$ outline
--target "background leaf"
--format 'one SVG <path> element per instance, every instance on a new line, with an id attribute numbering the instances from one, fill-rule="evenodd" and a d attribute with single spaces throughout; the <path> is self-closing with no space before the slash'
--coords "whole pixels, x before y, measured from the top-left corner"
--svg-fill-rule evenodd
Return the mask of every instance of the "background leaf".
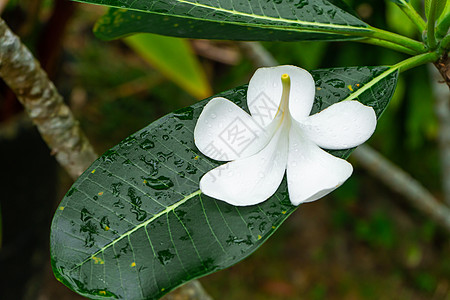
<path id="1" fill-rule="evenodd" d="M 208 274 L 235 264 L 257 249 L 297 207 L 290 205 L 285 179 L 273 197 L 261 204 L 248 207 L 235 207 L 203 195 L 198 191 L 198 183 L 203 174 L 220 164 L 202 155 L 194 146 L 193 133 L 196 121 L 208 99 L 198 103 L 167 115 L 127 138 L 104 154 L 85 171 L 68 192 L 58 208 L 52 224 L 51 241 L 52 266 L 56 277 L 70 288 L 84 296 L 94 299 L 156 299 L 188 280 Z M 318 70 L 312 72 L 316 82 L 317 90 L 312 113 L 320 111 L 332 104 L 359 95 L 358 100 L 373 107 L 378 117 L 382 114 L 394 92 L 398 71 L 384 67 L 354 67 Z M 246 109 L 246 85 L 220 94 Z M 337 156 L 345 158 L 351 153 L 351 149 L 330 152 Z"/>
<path id="2" fill-rule="evenodd" d="M 154 67 L 189 93 L 198 99 L 204 99 L 212 94 L 211 88 L 206 78 L 204 71 L 189 45 L 188 41 L 180 39 L 150 34 L 137 34 L 124 39 L 125 43 Z"/>
<path id="3" fill-rule="evenodd" d="M 240 1 L 234 0 L 221 2 L 173 0 L 162 1 L 148 0 L 133 1 L 123 0 L 81 0 L 80 2 L 110 6 L 121 9 L 110 10 L 99 22 L 96 27 L 96 34 L 102 39 L 111 39 L 137 32 L 148 32 L 181 37 L 236 40 L 271 40 L 275 41 L 310 40 L 330 40 L 355 39 L 358 34 L 370 32 L 368 25 L 353 15 L 341 9 L 344 5 L 342 1 L 311 0 L 285 1 Z"/>

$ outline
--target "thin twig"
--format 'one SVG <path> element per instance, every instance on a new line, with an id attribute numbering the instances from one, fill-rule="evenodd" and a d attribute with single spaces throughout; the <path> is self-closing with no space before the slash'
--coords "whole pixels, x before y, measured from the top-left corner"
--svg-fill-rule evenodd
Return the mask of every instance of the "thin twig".
<path id="1" fill-rule="evenodd" d="M 32 54 L 11 31 L 4 21 L 0 17 L 0 76 L 15 93 L 39 131 L 59 163 L 63 166 L 73 179 L 77 178 L 97 157 L 91 145 L 79 126 L 70 109 L 63 101 L 62 97 Z M 193 281 L 169 294 L 168 299 L 203 300 L 210 300 L 211 298 L 204 290 L 198 281 Z"/>
<path id="2" fill-rule="evenodd" d="M 435 101 L 435 111 L 439 124 L 438 138 L 442 171 L 442 184 L 445 202 L 450 206 L 450 91 L 448 86 L 442 82 L 442 78 L 437 69 L 432 66 L 430 66 L 429 70 L 431 74 L 430 79 Z"/>
<path id="3" fill-rule="evenodd" d="M 375 177 L 383 182 L 393 190 L 401 194 L 415 207 L 443 226 L 446 230 L 450 231 L 450 209 L 437 201 L 432 194 L 410 175 L 378 153 L 368 145 L 361 145 L 352 153 L 352 158 L 365 168 Z M 260 51 L 261 44 L 241 42 L 242 49 L 251 55 L 248 55 L 254 63 L 256 67 L 268 66 L 272 66 L 276 65 L 276 61 L 268 51 Z M 275 62 L 270 65 L 270 61 Z"/>
<path id="4" fill-rule="evenodd" d="M 360 145 L 352 154 L 352 158 L 356 161 L 375 177 L 384 183 L 393 190 L 403 196 L 415 207 L 426 214 L 432 219 L 441 225 L 450 232 L 450 209 L 439 202 L 432 194 L 410 175 L 395 165 L 369 146 L 365 145 Z"/>
<path id="5" fill-rule="evenodd" d="M 278 63 L 271 53 L 258 42 L 239 42 L 239 45 L 244 51 L 248 57 L 256 67 L 270 67 L 278 65 Z"/>

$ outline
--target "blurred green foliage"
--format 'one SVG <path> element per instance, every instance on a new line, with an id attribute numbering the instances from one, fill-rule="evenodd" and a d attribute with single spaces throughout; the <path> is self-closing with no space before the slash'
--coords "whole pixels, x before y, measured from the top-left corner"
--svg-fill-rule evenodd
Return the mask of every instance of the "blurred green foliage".
<path id="1" fill-rule="evenodd" d="M 188 41 L 183 39 L 151 34 L 137 34 L 124 38 L 125 43 L 152 66 L 189 93 L 200 100 L 211 96 L 211 90 L 204 71 L 192 50 Z"/>

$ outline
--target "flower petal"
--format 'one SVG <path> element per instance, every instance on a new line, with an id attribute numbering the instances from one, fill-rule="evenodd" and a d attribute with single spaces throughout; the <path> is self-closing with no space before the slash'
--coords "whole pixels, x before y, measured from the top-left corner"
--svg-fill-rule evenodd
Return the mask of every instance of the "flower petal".
<path id="1" fill-rule="evenodd" d="M 308 138 L 319 146 L 326 149 L 346 149 L 358 146 L 368 140 L 375 130 L 377 120 L 376 115 L 372 107 L 366 106 L 357 101 L 344 101 L 332 105 L 324 110 L 307 118 L 300 123 L 302 130 Z"/>
<path id="2" fill-rule="evenodd" d="M 266 200 L 275 193 L 283 178 L 286 166 L 288 145 L 287 137 L 287 130 L 280 129 L 275 134 L 268 145 L 255 155 L 245 158 L 233 161 L 218 167 L 210 171 L 203 176 L 200 181 L 200 188 L 203 193 L 209 196 L 237 206 L 247 206 L 257 204 Z"/>
<path id="3" fill-rule="evenodd" d="M 314 81 L 310 73 L 303 69 L 293 66 L 287 65 L 268 68 L 261 68 L 256 71 L 250 81 L 247 93 L 247 103 L 251 114 L 259 124 L 263 127 L 267 126 L 274 118 L 279 106 L 282 94 L 282 89 L 281 76 L 287 73 L 290 77 L 291 84 L 289 104 L 289 109 L 294 119 L 301 120 L 309 115 L 314 101 L 315 89 Z"/>
<path id="4" fill-rule="evenodd" d="M 250 156 L 259 151 L 268 143 L 274 132 L 274 125 L 264 129 L 259 126 L 249 114 L 232 102 L 224 98 L 215 98 L 206 104 L 197 122 L 194 132 L 194 138 L 197 148 L 205 155 L 213 159 L 221 161 L 228 161 Z"/>
<path id="5" fill-rule="evenodd" d="M 298 127 L 293 124 L 290 131 L 289 138 L 289 151 L 287 167 L 287 173 L 288 187 L 290 200 L 294 206 L 301 203 L 314 201 L 326 195 L 344 183 L 352 173 L 353 168 L 351 164 L 326 152 L 310 141 L 302 135 Z"/>

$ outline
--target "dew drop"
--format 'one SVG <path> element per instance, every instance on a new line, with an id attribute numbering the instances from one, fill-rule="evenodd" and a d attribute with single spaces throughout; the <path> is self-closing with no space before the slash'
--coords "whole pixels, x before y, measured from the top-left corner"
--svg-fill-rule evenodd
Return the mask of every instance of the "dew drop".
<path id="1" fill-rule="evenodd" d="M 166 265 L 176 256 L 169 250 L 162 250 L 157 253 L 158 255 L 158 259 L 162 265 Z"/>
<path id="2" fill-rule="evenodd" d="M 110 226 L 110 222 L 107 216 L 103 216 L 100 222 L 100 226 L 103 230 L 107 231 L 109 230 L 111 225 Z"/>
<path id="3" fill-rule="evenodd" d="M 167 177 L 163 176 L 158 176 L 160 177 L 142 177 L 145 183 L 144 184 L 153 189 L 158 190 L 166 190 L 174 186 L 174 185 L 171 179 Z"/>
<path id="4" fill-rule="evenodd" d="M 106 162 L 111 163 L 115 161 L 117 157 L 117 153 L 113 150 L 110 149 L 106 151 L 102 156 L 103 161 Z"/>
<path id="5" fill-rule="evenodd" d="M 140 145 L 141 148 L 145 150 L 147 150 L 153 148 L 154 148 L 155 145 L 154 142 L 148 139 L 145 139 Z"/>
<path id="6" fill-rule="evenodd" d="M 179 110 L 174 113 L 174 117 L 175 117 L 181 120 L 192 120 L 193 118 L 194 113 L 194 109 L 192 107 L 188 107 Z"/>
<path id="7" fill-rule="evenodd" d="M 217 115 L 213 113 L 213 114 L 210 115 L 211 119 L 215 119 L 217 116 Z"/>
<path id="8" fill-rule="evenodd" d="M 345 82 L 343 80 L 335 78 L 331 79 L 330 79 L 325 82 L 326 83 L 332 86 L 332 87 L 339 88 L 344 88 L 345 86 Z"/>

